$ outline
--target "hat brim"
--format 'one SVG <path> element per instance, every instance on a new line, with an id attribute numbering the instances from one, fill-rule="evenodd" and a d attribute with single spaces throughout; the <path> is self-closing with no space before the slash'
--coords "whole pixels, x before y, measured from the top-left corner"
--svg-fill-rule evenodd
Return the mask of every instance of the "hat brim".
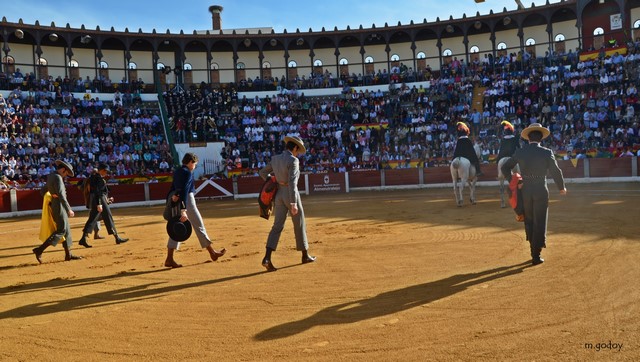
<path id="1" fill-rule="evenodd" d="M 56 166 L 60 166 L 61 165 L 67 169 L 70 173 L 70 177 L 74 177 L 75 175 L 73 168 L 73 167 L 66 162 L 61 160 L 56 160 L 55 162 Z"/>
<path id="2" fill-rule="evenodd" d="M 181 216 L 175 216 L 167 222 L 166 229 L 168 234 L 171 239 L 178 242 L 182 242 L 186 240 L 191 236 L 192 230 L 192 226 L 189 220 L 182 222 L 179 220 Z"/>
<path id="3" fill-rule="evenodd" d="M 529 133 L 533 131 L 538 131 L 542 133 L 542 139 L 543 139 L 547 138 L 550 134 L 550 130 L 544 127 L 534 126 L 530 126 L 521 131 L 521 136 L 522 138 L 528 141 L 529 139 Z"/>
<path id="4" fill-rule="evenodd" d="M 302 153 L 306 153 L 306 147 L 304 146 L 304 142 L 303 144 L 300 139 L 294 138 L 295 137 L 286 136 L 284 140 L 285 143 L 292 142 L 293 142 L 298 146 Z"/>

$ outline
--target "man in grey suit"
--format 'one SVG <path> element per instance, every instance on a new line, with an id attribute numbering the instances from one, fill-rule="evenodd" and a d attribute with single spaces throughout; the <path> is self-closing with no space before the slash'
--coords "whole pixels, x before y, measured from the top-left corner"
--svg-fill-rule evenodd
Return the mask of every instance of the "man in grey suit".
<path id="1" fill-rule="evenodd" d="M 562 172 L 559 168 L 553 153 L 550 149 L 540 146 L 540 142 L 549 136 L 550 130 L 537 123 L 533 123 L 522 131 L 521 137 L 529 141 L 528 145 L 517 150 L 511 158 L 500 169 L 507 179 L 511 180 L 511 170 L 518 164 L 522 173 L 523 184 L 522 189 L 522 194 L 524 209 L 524 220 L 526 237 L 530 244 L 532 264 L 537 265 L 545 262 L 540 256 L 542 248 L 546 248 L 546 236 L 548 212 L 549 191 L 547 187 L 546 175 L 549 172 L 559 190 L 561 195 L 565 195 L 567 191 L 565 187 Z"/>
<path id="2" fill-rule="evenodd" d="M 265 181 L 271 174 L 275 175 L 278 185 L 278 190 L 274 199 L 274 223 L 267 239 L 265 256 L 262 261 L 262 265 L 270 272 L 276 270 L 271 261 L 271 253 L 276 250 L 288 212 L 291 214 L 296 242 L 296 249 L 302 252 L 302 264 L 313 262 L 317 259 L 308 254 L 308 242 L 306 232 L 305 218 L 300 196 L 297 186 L 300 173 L 299 161 L 297 156 L 305 153 L 306 149 L 303 142 L 299 137 L 287 136 L 285 140 L 285 151 L 273 157 L 267 165 L 259 171 L 260 177 Z"/>
<path id="3" fill-rule="evenodd" d="M 65 238 L 63 245 L 65 252 L 65 260 L 68 261 L 81 259 L 81 257 L 71 254 L 72 238 L 68 217 L 74 217 L 74 212 L 71 208 L 67 199 L 66 188 L 64 182 L 64 177 L 74 177 L 73 167 L 65 161 L 59 160 L 55 160 L 56 170 L 48 175 L 46 185 L 40 190 L 43 196 L 48 191 L 52 198 L 50 204 L 52 218 L 55 222 L 56 228 L 50 236 L 44 241 L 42 245 L 32 250 L 35 255 L 38 262 L 42 264 L 41 255 L 48 246 L 56 246 L 58 242 Z"/>

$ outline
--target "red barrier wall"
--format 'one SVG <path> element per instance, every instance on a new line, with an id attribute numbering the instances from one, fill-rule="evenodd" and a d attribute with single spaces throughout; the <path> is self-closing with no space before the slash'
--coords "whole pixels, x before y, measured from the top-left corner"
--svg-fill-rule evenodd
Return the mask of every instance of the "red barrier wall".
<path id="1" fill-rule="evenodd" d="M 440 167 L 424 168 L 424 184 L 445 183 L 452 183 L 452 179 L 450 170 L 448 166 L 438 166 Z"/>
<path id="2" fill-rule="evenodd" d="M 385 186 L 413 185 L 419 184 L 419 170 L 416 168 L 412 169 L 397 169 L 385 170 Z"/>
<path id="3" fill-rule="evenodd" d="M 380 172 L 375 170 L 369 170 L 367 171 L 353 171 L 349 173 L 349 181 L 350 187 L 380 187 L 381 185 Z"/>
<path id="4" fill-rule="evenodd" d="M 621 157 L 623 158 L 607 159 L 590 159 L 590 177 L 625 177 L 632 176 L 631 161 L 631 157 Z"/>
<path id="5" fill-rule="evenodd" d="M 567 160 L 568 161 L 558 161 L 558 165 L 563 173 L 563 178 L 584 178 L 584 160 L 578 160 L 576 166 L 574 167 L 572 162 Z"/>
<path id="6" fill-rule="evenodd" d="M 149 186 L 149 194 L 150 200 L 160 200 L 165 199 L 171 187 L 171 183 L 169 182 L 165 182 L 161 183 L 150 183 Z"/>
<path id="7" fill-rule="evenodd" d="M 10 192 L 8 191 L 0 191 L 0 212 L 11 212 L 11 205 Z"/>

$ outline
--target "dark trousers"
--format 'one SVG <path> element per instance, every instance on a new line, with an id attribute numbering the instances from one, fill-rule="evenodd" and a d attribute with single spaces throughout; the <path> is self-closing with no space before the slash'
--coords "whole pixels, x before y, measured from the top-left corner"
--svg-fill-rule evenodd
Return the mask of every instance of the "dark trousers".
<path id="1" fill-rule="evenodd" d="M 546 181 L 525 181 L 522 190 L 522 194 L 524 209 L 525 220 L 524 221 L 527 240 L 529 241 L 531 250 L 532 257 L 539 257 L 541 249 L 546 247 L 546 234 L 548 215 L 548 207 L 549 193 L 546 185 Z"/>
<path id="2" fill-rule="evenodd" d="M 88 234 L 94 231 L 97 224 L 101 217 L 104 223 L 109 235 L 113 235 L 117 233 L 114 222 L 106 196 L 101 197 L 103 211 L 100 213 L 97 209 L 98 203 L 92 199 L 91 203 L 91 207 L 88 219 L 83 229 L 83 233 Z"/>

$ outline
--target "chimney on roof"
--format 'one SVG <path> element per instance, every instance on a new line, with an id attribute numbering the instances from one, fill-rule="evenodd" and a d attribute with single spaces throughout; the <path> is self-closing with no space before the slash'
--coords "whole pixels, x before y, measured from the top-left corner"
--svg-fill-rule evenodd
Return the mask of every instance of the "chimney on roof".
<path id="1" fill-rule="evenodd" d="M 209 7 L 209 11 L 211 12 L 212 16 L 212 26 L 213 30 L 221 30 L 222 28 L 221 12 L 223 11 L 223 7 L 218 5 L 213 5 Z"/>

